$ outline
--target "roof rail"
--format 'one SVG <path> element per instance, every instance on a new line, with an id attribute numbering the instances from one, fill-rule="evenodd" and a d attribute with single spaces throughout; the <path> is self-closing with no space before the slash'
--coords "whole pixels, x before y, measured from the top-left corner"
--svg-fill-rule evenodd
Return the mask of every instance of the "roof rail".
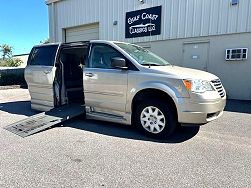
<path id="1" fill-rule="evenodd" d="M 79 44 L 83 44 L 90 43 L 90 41 L 73 41 L 75 42 L 70 42 L 62 43 L 62 45 L 69 45 L 73 44 L 74 45 Z"/>

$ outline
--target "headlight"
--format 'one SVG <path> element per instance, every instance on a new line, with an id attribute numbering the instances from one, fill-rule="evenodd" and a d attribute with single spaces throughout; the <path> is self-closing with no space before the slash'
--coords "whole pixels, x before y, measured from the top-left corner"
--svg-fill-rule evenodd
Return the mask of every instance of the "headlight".
<path id="1" fill-rule="evenodd" d="M 199 93 L 203 93 L 207 91 L 213 91 L 214 89 L 209 81 L 201 80 L 183 80 L 183 82 L 187 90 L 189 90 L 193 92 Z"/>

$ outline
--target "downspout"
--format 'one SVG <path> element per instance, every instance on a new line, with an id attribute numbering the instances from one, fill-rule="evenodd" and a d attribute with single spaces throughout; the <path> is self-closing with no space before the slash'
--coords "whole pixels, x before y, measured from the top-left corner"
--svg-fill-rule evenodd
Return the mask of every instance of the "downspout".
<path id="1" fill-rule="evenodd" d="M 56 20 L 55 13 L 55 4 L 53 1 L 51 5 L 52 5 L 52 33 L 53 37 L 52 42 L 56 42 L 56 22 L 55 18 Z"/>

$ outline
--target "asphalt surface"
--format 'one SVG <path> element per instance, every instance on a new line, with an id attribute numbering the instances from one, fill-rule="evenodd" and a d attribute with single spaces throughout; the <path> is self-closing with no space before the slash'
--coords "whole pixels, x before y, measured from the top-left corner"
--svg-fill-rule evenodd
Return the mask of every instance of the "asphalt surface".
<path id="1" fill-rule="evenodd" d="M 0 187 L 76 187 L 203 187 L 251 187 L 251 102 L 230 101 L 224 114 L 220 119 L 198 128 L 183 128 L 177 131 L 170 139 L 163 141 L 149 139 L 136 131 L 132 127 L 96 121 L 86 121 L 79 118 L 70 121 L 62 125 L 39 133 L 26 138 L 22 138 L 1 128 L 7 125 L 22 119 L 35 113 L 30 108 L 28 91 L 23 89 L 0 90 Z"/>

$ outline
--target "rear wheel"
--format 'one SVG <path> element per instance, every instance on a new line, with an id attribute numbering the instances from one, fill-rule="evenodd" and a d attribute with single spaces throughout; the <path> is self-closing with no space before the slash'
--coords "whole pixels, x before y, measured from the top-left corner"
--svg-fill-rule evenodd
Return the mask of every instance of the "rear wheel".
<path id="1" fill-rule="evenodd" d="M 175 114 L 168 104 L 165 102 L 158 100 L 147 100 L 149 101 L 144 101 L 140 103 L 137 107 L 135 112 L 134 121 L 137 127 L 142 131 L 149 136 L 156 138 L 166 138 L 171 135 L 174 131 L 177 125 L 177 119 Z"/>

